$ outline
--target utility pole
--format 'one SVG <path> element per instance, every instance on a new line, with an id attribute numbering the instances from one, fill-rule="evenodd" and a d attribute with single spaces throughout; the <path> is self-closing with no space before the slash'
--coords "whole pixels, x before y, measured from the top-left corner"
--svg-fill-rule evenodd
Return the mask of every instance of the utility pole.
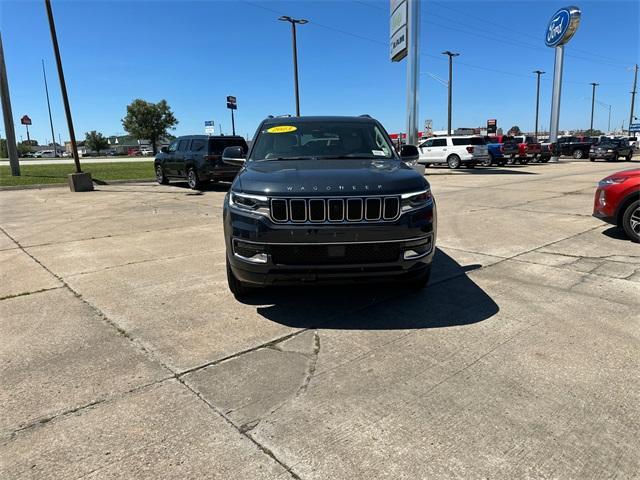
<path id="1" fill-rule="evenodd" d="M 631 125 L 634 119 L 634 115 L 635 97 L 637 88 L 638 64 L 635 64 L 634 69 L 634 78 L 633 89 L 631 93 L 631 104 L 629 122 L 628 129 L 628 135 L 631 136 Z"/>
<path id="2" fill-rule="evenodd" d="M 45 88 L 47 103 L 52 139 L 53 144 L 54 142 L 54 156 L 57 157 L 57 153 L 55 147 L 55 136 L 53 124 L 52 120 L 52 116 L 50 104 L 50 99 L 48 90 L 48 86 L 45 68 L 44 60 L 42 58 L 42 66 Z"/>
<path id="3" fill-rule="evenodd" d="M 410 145 L 417 145 L 419 140 L 418 136 L 419 94 L 419 75 L 420 47 L 419 43 L 420 35 L 420 23 L 421 0 L 407 0 L 407 77 L 407 109 L 406 140 L 405 144 Z"/>
<path id="4" fill-rule="evenodd" d="M 1 32 L 0 35 L 0 94 L 4 119 L 7 150 L 10 162 L 11 176 L 20 176 L 20 170 L 17 147 L 14 128 L 13 117 L 10 98 L 8 80 L 2 43 Z"/>
<path id="5" fill-rule="evenodd" d="M 293 61 L 294 69 L 294 88 L 295 92 L 296 112 L 296 116 L 300 116 L 299 96 L 298 73 L 297 46 L 296 24 L 305 24 L 309 21 L 305 19 L 296 19 L 289 16 L 281 16 L 278 20 L 282 21 L 286 21 L 290 23 L 292 28 Z"/>
<path id="6" fill-rule="evenodd" d="M 593 82 L 589 84 L 592 85 L 592 103 L 591 114 L 590 129 L 592 133 L 593 131 L 594 109 L 595 99 L 595 92 L 596 86 L 600 85 L 597 83 Z"/>
<path id="7" fill-rule="evenodd" d="M 538 129 L 539 109 L 539 105 L 540 83 L 540 76 L 546 72 L 543 71 L 537 70 L 533 72 L 537 75 L 536 103 L 535 118 L 535 138 L 537 142 L 538 134 Z"/>
<path id="8" fill-rule="evenodd" d="M 459 56 L 459 53 L 455 53 L 450 51 L 446 51 L 441 53 L 444 55 L 448 55 L 449 59 L 449 70 L 448 93 L 448 128 L 447 128 L 449 137 L 452 133 L 452 60 L 454 56 Z"/>
<path id="9" fill-rule="evenodd" d="M 82 172 L 78 154 L 75 134 L 64 74 L 52 10 L 50 0 L 45 0 L 45 3 L 56 62 L 67 123 L 68 127 L 72 153 L 74 160 L 76 172 L 69 175 L 69 183 L 72 191 L 89 191 L 93 190 L 93 183 L 90 174 Z M 55 146 L 55 136 L 53 136 L 53 142 Z"/>

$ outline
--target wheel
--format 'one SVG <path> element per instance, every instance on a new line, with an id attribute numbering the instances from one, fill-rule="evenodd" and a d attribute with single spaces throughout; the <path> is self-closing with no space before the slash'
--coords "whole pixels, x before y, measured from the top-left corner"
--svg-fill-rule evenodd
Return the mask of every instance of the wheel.
<path id="1" fill-rule="evenodd" d="M 504 167 L 506 165 L 506 161 L 502 160 L 498 162 L 497 165 L 501 167 Z"/>
<path id="2" fill-rule="evenodd" d="M 516 156 L 512 155 L 508 158 L 507 163 L 509 165 L 514 165 L 515 163 L 515 157 Z"/>
<path id="3" fill-rule="evenodd" d="M 448 167 L 451 169 L 458 169 L 460 166 L 460 157 L 454 154 L 448 157 L 447 160 Z"/>
<path id="4" fill-rule="evenodd" d="M 529 159 L 526 157 L 524 157 L 520 159 L 520 164 L 523 165 L 527 165 L 529 163 Z"/>
<path id="5" fill-rule="evenodd" d="M 200 189 L 201 185 L 201 183 L 194 168 L 190 167 L 187 171 L 187 180 L 188 184 L 191 189 L 196 190 Z"/>
<path id="6" fill-rule="evenodd" d="M 622 218 L 622 227 L 627 235 L 633 242 L 640 243 L 640 200 L 633 202 L 625 209 Z"/>
<path id="7" fill-rule="evenodd" d="M 429 265 L 424 272 L 417 277 L 409 281 L 410 288 L 418 290 L 425 288 L 428 284 L 430 278 L 431 272 L 431 265 Z"/>
<path id="8" fill-rule="evenodd" d="M 236 278 L 230 266 L 229 260 L 227 258 L 226 263 L 226 267 L 227 281 L 229 289 L 235 298 L 239 299 L 245 297 L 251 293 L 253 289 L 247 286 Z"/>
<path id="9" fill-rule="evenodd" d="M 162 166 L 158 164 L 155 169 L 156 175 L 156 179 L 159 184 L 165 185 L 169 183 L 168 179 L 165 175 Z"/>
<path id="10" fill-rule="evenodd" d="M 425 168 L 427 168 L 431 166 L 431 164 L 429 163 L 424 163 L 423 166 L 424 164 Z"/>
<path id="11" fill-rule="evenodd" d="M 572 156 L 576 159 L 582 159 L 584 155 L 584 153 L 582 150 L 578 149 L 576 149 L 575 151 L 574 149 Z"/>
<path id="12" fill-rule="evenodd" d="M 482 161 L 481 164 L 482 166 L 486 167 L 490 167 L 494 161 L 493 155 L 491 154 L 489 154 L 488 159 Z"/>
<path id="13" fill-rule="evenodd" d="M 633 152 L 631 152 L 625 157 L 626 161 L 632 161 Z"/>
<path id="14" fill-rule="evenodd" d="M 590 158 L 591 163 L 592 162 L 595 162 L 597 160 L 594 158 Z"/>

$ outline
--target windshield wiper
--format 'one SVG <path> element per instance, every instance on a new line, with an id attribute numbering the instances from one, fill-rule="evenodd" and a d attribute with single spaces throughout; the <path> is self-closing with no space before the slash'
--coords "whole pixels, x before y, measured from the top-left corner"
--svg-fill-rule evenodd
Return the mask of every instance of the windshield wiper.
<path id="1" fill-rule="evenodd" d="M 296 156 L 294 157 L 279 157 L 265 158 L 257 160 L 255 161 L 276 161 L 295 160 L 312 160 L 316 158 L 317 157 L 309 156 Z"/>
<path id="2" fill-rule="evenodd" d="M 353 154 L 348 154 L 344 155 L 335 155 L 319 156 L 315 158 L 322 159 L 387 159 L 391 159 L 391 157 L 385 157 L 373 155 Z"/>

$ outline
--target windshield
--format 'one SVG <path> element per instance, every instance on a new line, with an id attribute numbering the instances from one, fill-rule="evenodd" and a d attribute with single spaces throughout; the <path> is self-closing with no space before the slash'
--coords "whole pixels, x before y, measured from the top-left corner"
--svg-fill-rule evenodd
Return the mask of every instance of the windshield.
<path id="1" fill-rule="evenodd" d="M 258 133 L 255 146 L 252 151 L 250 160 L 325 159 L 348 158 L 395 159 L 393 148 L 389 142 L 385 133 L 373 122 L 325 121 L 312 121 L 310 122 L 291 122 L 278 125 L 270 124 L 264 125 L 262 130 Z"/>

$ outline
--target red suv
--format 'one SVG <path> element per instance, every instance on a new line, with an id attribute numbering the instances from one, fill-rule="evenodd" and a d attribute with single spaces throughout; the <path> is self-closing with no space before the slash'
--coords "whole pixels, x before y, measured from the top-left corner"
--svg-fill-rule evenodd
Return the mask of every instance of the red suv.
<path id="1" fill-rule="evenodd" d="M 635 242 L 640 242 L 640 169 L 633 169 L 619 172 L 605 178 L 599 182 L 595 195 L 593 216 L 609 223 L 622 227 L 631 240 Z"/>

